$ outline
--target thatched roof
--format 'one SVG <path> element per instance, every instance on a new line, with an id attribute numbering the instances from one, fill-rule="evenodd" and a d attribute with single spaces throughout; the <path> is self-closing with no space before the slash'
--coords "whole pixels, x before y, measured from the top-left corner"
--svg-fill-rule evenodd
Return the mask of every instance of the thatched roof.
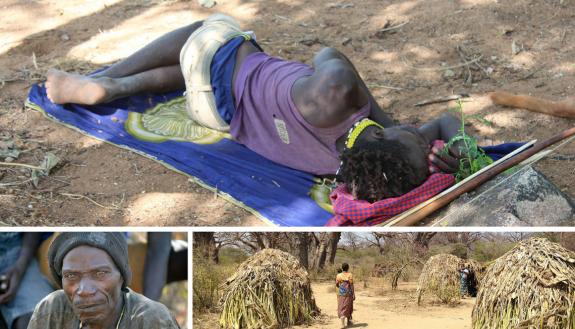
<path id="1" fill-rule="evenodd" d="M 460 299 L 460 281 L 459 270 L 463 264 L 467 264 L 470 269 L 476 273 L 478 280 L 483 268 L 480 263 L 473 260 L 465 260 L 450 254 L 439 254 L 429 258 L 422 270 L 418 283 L 417 296 L 419 305 L 424 294 L 430 294 L 436 296 L 442 303 L 450 303 Z"/>
<path id="2" fill-rule="evenodd" d="M 223 293 L 220 303 L 222 310 L 220 317 L 220 325 L 225 328 L 281 328 L 310 321 L 312 317 L 319 312 L 314 300 L 307 271 L 300 264 L 297 259 L 288 253 L 273 249 L 264 249 L 251 257 L 241 264 L 238 269 L 223 285 Z"/>
<path id="3" fill-rule="evenodd" d="M 480 283 L 485 273 L 486 267 L 486 266 L 479 262 L 475 260 L 471 259 L 464 260 L 464 262 L 468 264 L 470 269 L 472 269 L 475 274 L 476 279 L 478 284 Z"/>
<path id="4" fill-rule="evenodd" d="M 473 328 L 479 329 L 536 328 L 559 329 L 575 329 L 575 254 L 559 245 L 542 238 L 533 238 L 522 242 L 498 259 L 489 267 L 484 275 L 472 316 Z"/>

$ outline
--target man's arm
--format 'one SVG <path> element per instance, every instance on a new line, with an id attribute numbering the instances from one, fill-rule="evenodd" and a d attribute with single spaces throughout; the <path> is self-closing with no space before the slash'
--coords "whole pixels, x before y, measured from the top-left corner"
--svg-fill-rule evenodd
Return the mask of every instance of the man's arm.
<path id="1" fill-rule="evenodd" d="M 341 52 L 334 48 L 326 47 L 319 52 L 314 56 L 313 63 L 314 69 L 319 70 L 324 65 L 332 61 L 337 61 L 353 70 L 359 83 L 359 88 L 364 98 L 369 99 L 371 105 L 370 112 L 370 118 L 385 127 L 394 126 L 394 122 L 380 107 L 362 79 L 352 62 Z"/>
<path id="2" fill-rule="evenodd" d="M 167 232 L 148 232 L 148 246 L 146 256 L 144 272 L 144 281 L 143 294 L 147 297 L 155 301 L 159 300 L 162 294 L 162 290 L 165 285 L 167 280 L 168 264 L 171 247 L 171 233 Z"/>
<path id="3" fill-rule="evenodd" d="M 15 264 L 2 274 L 7 276 L 8 288 L 6 292 L 0 296 L 0 304 L 7 303 L 13 299 L 17 292 L 23 277 L 30 262 L 33 258 L 40 243 L 41 233 L 32 232 L 23 233 L 22 241 L 22 245 L 19 257 Z"/>
<path id="4" fill-rule="evenodd" d="M 442 140 L 446 142 L 459 133 L 459 131 L 461 128 L 461 121 L 455 117 L 449 114 L 443 114 L 442 116 L 425 124 L 419 128 L 419 131 L 427 138 L 429 142 L 433 142 L 435 140 Z"/>
<path id="5" fill-rule="evenodd" d="M 462 126 L 460 119 L 448 114 L 444 114 L 440 117 L 425 124 L 418 129 L 427 139 L 430 143 L 436 140 L 442 140 L 447 142 L 459 133 Z M 458 141 L 450 148 L 448 153 L 442 152 L 442 150 L 436 147 L 432 147 L 432 154 L 430 154 L 429 159 L 432 162 L 439 168 L 445 172 L 456 172 L 459 167 L 459 159 L 464 156 L 461 149 L 463 141 Z"/>

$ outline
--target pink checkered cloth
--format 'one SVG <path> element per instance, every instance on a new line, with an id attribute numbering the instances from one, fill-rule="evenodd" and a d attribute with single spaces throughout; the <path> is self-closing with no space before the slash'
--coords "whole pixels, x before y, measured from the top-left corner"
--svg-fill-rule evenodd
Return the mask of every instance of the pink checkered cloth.
<path id="1" fill-rule="evenodd" d="M 372 203 L 364 200 L 356 200 L 347 190 L 344 184 L 340 184 L 330 195 L 331 202 L 334 211 L 336 215 L 327 222 L 325 226 L 371 226 L 379 224 L 431 198 L 449 187 L 455 183 L 454 175 L 442 173 L 434 173 L 428 177 L 422 185 L 403 195 L 395 198 L 389 198 Z M 437 141 L 433 144 L 442 147 L 442 144 Z"/>
<path id="2" fill-rule="evenodd" d="M 372 203 L 364 200 L 356 200 L 347 190 L 344 183 L 337 187 L 330 195 L 331 202 L 336 215 L 327 222 L 326 226 L 371 226 L 379 224 L 390 218 L 403 212 L 431 198 L 455 183 L 454 175 L 441 173 L 434 173 L 423 184 L 408 193 L 396 198 L 389 198 Z"/>

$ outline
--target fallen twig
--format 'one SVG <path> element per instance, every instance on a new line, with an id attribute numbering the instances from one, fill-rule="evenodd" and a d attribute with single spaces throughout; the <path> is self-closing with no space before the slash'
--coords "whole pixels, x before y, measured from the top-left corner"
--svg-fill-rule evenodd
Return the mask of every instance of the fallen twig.
<path id="1" fill-rule="evenodd" d="M 368 86 L 371 88 L 379 88 L 395 90 L 403 90 L 403 88 L 391 86 L 378 84 L 369 84 Z"/>
<path id="2" fill-rule="evenodd" d="M 0 187 L 14 186 L 21 185 L 31 182 L 34 179 L 28 179 L 20 182 L 18 182 L 0 183 Z"/>
<path id="3" fill-rule="evenodd" d="M 0 162 L 0 166 L 9 166 L 22 167 L 35 170 L 44 170 L 47 168 L 42 167 L 25 164 L 8 162 Z"/>
<path id="4" fill-rule="evenodd" d="M 120 211 L 123 210 L 117 206 L 105 206 L 88 197 L 84 195 L 67 193 L 59 193 L 59 194 L 70 198 L 74 200 L 86 199 L 87 200 L 99 207 L 103 208 L 104 209 Z"/>
<path id="5" fill-rule="evenodd" d="M 403 57 L 402 60 L 405 65 L 409 67 L 417 70 L 426 71 L 440 71 L 452 69 L 470 65 L 471 64 L 478 62 L 483 56 L 484 55 L 481 55 L 476 58 L 473 59 L 466 62 L 451 66 L 443 67 L 422 67 L 424 68 L 417 67 L 410 65 Z"/>
<path id="6" fill-rule="evenodd" d="M 466 67 L 467 73 L 467 78 L 465 79 L 465 83 L 469 85 L 470 84 L 473 82 L 473 76 L 470 68 L 468 64 Z M 466 55 L 462 48 L 462 47 L 458 45 L 456 48 L 457 51 L 460 57 L 463 61 L 467 61 L 467 53 Z"/>
<path id="7" fill-rule="evenodd" d="M 409 21 L 407 21 L 405 22 L 394 26 L 388 27 L 378 31 L 378 33 L 382 33 L 397 29 L 409 23 Z"/>
<path id="8" fill-rule="evenodd" d="M 428 99 L 414 104 L 416 107 L 433 104 L 438 103 L 446 102 L 456 100 L 463 98 L 467 98 L 471 95 L 464 93 L 461 94 L 453 95 L 434 98 L 432 99 Z"/>

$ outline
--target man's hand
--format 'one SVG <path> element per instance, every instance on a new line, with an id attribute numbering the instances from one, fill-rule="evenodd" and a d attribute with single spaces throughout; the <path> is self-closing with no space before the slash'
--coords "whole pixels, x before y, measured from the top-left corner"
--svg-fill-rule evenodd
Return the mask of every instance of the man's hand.
<path id="1" fill-rule="evenodd" d="M 438 172 L 438 169 L 443 172 L 450 173 L 454 173 L 458 171 L 460 167 L 461 159 L 465 159 L 465 155 L 460 151 L 459 143 L 455 143 L 446 153 L 442 147 L 433 146 L 430 154 L 429 159 L 435 166 L 430 166 L 430 172 L 433 173 Z"/>
<path id="2" fill-rule="evenodd" d="M 5 272 L 0 276 L 4 276 L 7 279 L 2 281 L 7 283 L 7 289 L 4 293 L 0 295 L 0 304 L 5 304 L 11 301 L 15 297 L 19 287 L 25 271 L 21 269 L 17 266 L 13 266 Z"/>

